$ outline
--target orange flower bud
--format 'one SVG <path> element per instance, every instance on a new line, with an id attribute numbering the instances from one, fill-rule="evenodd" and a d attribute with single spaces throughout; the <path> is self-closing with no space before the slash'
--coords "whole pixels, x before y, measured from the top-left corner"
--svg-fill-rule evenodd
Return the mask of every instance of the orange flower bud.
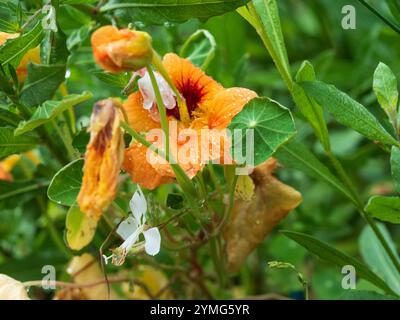
<path id="1" fill-rule="evenodd" d="M 97 63 L 105 70 L 116 73 L 126 71 L 136 71 L 146 66 L 147 63 L 151 61 L 153 54 L 152 43 L 152 39 L 146 32 L 136 31 L 128 29 L 123 29 L 119 30 L 112 26 L 104 26 L 94 32 L 91 38 L 91 42 L 93 50 L 94 57 Z"/>
<path id="2" fill-rule="evenodd" d="M 40 54 L 40 49 L 41 48 L 38 47 L 31 49 L 24 55 L 17 68 L 16 69 L 16 73 L 18 77 L 19 82 L 21 82 L 25 81 L 28 72 L 27 67 L 30 62 L 37 63 L 37 64 L 41 63 Z M 17 33 L 12 34 L 1 32 L 0 33 L 0 45 L 4 44 L 7 40 L 16 38 L 20 35 Z"/>
<path id="3" fill-rule="evenodd" d="M 81 189 L 78 196 L 78 203 L 82 212 L 95 219 L 99 219 L 103 212 L 112 201 L 116 195 L 118 183 L 118 178 L 124 155 L 124 143 L 122 130 L 120 128 L 121 114 L 116 105 L 120 103 L 113 99 L 106 99 L 95 104 L 92 114 L 89 130 L 91 137 L 87 147 L 85 156 L 84 173 Z"/>

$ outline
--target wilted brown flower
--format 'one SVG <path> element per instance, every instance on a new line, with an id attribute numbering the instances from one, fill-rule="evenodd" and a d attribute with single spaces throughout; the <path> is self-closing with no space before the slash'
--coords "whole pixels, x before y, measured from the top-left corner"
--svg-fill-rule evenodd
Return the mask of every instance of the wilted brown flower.
<path id="1" fill-rule="evenodd" d="M 86 149 L 83 180 L 81 189 L 78 196 L 78 203 L 82 212 L 95 219 L 99 219 L 103 211 L 112 201 L 116 194 L 119 174 L 124 155 L 124 143 L 122 130 L 120 128 L 121 115 L 118 106 L 119 102 L 113 99 L 106 99 L 95 104 L 91 118 L 89 130 L 91 137 Z"/>
<path id="2" fill-rule="evenodd" d="M 237 199 L 231 216 L 225 228 L 224 232 L 225 246 L 227 258 L 227 267 L 230 272 L 234 272 L 238 270 L 245 259 L 271 231 L 290 211 L 298 206 L 301 202 L 302 198 L 300 193 L 289 186 L 284 184 L 273 176 L 273 170 L 276 166 L 276 160 L 271 158 L 256 168 L 251 176 L 255 186 L 254 195 L 251 201 Z"/>

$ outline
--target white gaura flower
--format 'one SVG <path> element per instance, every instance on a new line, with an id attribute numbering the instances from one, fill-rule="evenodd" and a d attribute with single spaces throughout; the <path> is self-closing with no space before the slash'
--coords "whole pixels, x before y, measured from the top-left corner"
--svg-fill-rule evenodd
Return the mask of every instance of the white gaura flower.
<path id="1" fill-rule="evenodd" d="M 147 229 L 146 222 L 147 203 L 142 191 L 139 186 L 138 189 L 134 194 L 130 202 L 130 207 L 132 214 L 120 224 L 116 232 L 125 240 L 117 249 L 113 250 L 113 254 L 108 257 L 104 257 L 106 264 L 111 257 L 113 264 L 119 265 L 123 263 L 127 254 L 131 251 L 132 248 L 137 246 L 139 247 L 143 246 L 143 242 L 136 244 L 138 241 L 141 234 L 144 236 L 144 249 L 146 253 L 152 256 L 158 254 L 160 250 L 161 238 L 160 233 L 157 227 Z"/>

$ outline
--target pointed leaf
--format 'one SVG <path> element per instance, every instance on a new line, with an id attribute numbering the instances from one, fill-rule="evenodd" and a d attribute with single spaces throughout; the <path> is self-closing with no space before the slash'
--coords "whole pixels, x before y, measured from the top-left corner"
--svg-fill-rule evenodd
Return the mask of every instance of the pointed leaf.
<path id="1" fill-rule="evenodd" d="M 396 77 L 392 71 L 388 66 L 381 62 L 380 62 L 378 66 L 375 71 L 374 75 L 373 88 L 376 95 L 379 103 L 384 110 L 390 114 L 395 113 L 397 108 L 398 98 L 397 80 Z"/>
<path id="2" fill-rule="evenodd" d="M 330 113 L 338 122 L 351 128 L 368 138 L 374 141 L 379 141 L 385 144 L 395 145 L 400 146 L 399 142 L 395 139 L 387 132 L 373 115 L 362 105 L 344 93 L 339 90 L 333 85 L 329 85 L 319 81 L 312 81 L 310 82 L 301 82 L 300 84 L 304 89 L 308 95 L 312 97 Z"/>
<path id="3" fill-rule="evenodd" d="M 14 136 L 14 130 L 10 128 L 0 128 L 0 160 L 10 155 L 15 154 L 32 149 L 39 143 L 38 139 L 32 136 L 27 135 L 21 136 L 17 136 L 19 137 Z"/>
<path id="4" fill-rule="evenodd" d="M 167 0 L 112 0 L 114 1 L 109 1 L 101 7 L 101 12 L 105 12 L 117 10 L 116 15 L 123 14 L 128 14 L 131 21 L 139 21 L 147 24 L 161 24 L 167 22 L 183 22 L 193 18 L 197 18 L 201 20 L 205 20 L 211 17 L 226 13 L 246 4 L 248 0 Z"/>
<path id="5" fill-rule="evenodd" d="M 393 290 L 379 277 L 373 272 L 369 270 L 367 266 L 355 259 L 339 251 L 333 247 L 328 244 L 321 241 L 309 235 L 297 232 L 287 231 L 280 231 L 285 235 L 307 249 L 307 250 L 316 255 L 320 258 L 329 262 L 333 263 L 341 268 L 345 265 L 350 265 L 354 266 L 357 272 L 357 276 L 361 277 L 375 285 L 383 290 L 388 293 L 394 294 Z"/>
<path id="6" fill-rule="evenodd" d="M 391 164 L 391 171 L 394 182 L 397 192 L 400 192 L 400 149 L 397 147 L 392 147 L 391 154 L 390 162 Z"/>
<path id="7" fill-rule="evenodd" d="M 398 197 L 373 196 L 369 200 L 365 210 L 370 213 L 373 217 L 382 221 L 389 222 L 395 224 L 400 224 L 400 198 Z"/>
<path id="8" fill-rule="evenodd" d="M 3 66 L 7 64 L 11 64 L 15 69 L 27 51 L 39 45 L 43 37 L 43 30 L 40 22 L 29 31 L 14 39 L 8 40 L 5 44 L 0 47 L 0 65 Z"/>
<path id="9" fill-rule="evenodd" d="M 50 121 L 65 111 L 69 108 L 82 102 L 86 101 L 92 97 L 92 94 L 89 92 L 84 92 L 81 94 L 75 94 L 69 95 L 65 97 L 60 101 L 47 101 L 36 109 L 36 110 L 32 116 L 29 120 L 20 122 L 20 123 L 15 131 L 15 135 L 17 136 L 34 129 Z"/>
<path id="10" fill-rule="evenodd" d="M 22 91 L 20 100 L 24 105 L 28 107 L 37 106 L 48 100 L 52 99 L 56 91 L 62 82 L 64 81 L 66 69 L 65 65 L 48 65 L 28 64 L 28 76 L 26 80 Z"/>

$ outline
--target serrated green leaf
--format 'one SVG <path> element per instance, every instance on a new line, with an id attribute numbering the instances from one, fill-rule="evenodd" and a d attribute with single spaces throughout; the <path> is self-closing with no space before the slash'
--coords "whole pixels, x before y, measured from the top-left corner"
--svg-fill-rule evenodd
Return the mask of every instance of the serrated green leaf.
<path id="1" fill-rule="evenodd" d="M 276 156 L 285 167 L 293 168 L 302 171 L 307 175 L 316 179 L 321 180 L 342 193 L 355 203 L 356 201 L 348 190 L 324 164 L 310 151 L 308 147 L 296 141 L 292 141 L 282 147 L 276 154 Z"/>
<path id="2" fill-rule="evenodd" d="M 293 84 L 292 92 L 293 98 L 297 106 L 302 113 L 313 128 L 322 145 L 323 145 L 325 150 L 330 150 L 330 142 L 329 135 L 326 123 L 323 114 L 323 110 L 321 106 L 312 98 L 308 97 L 301 86 L 296 83 Z M 314 69 L 311 63 L 307 61 L 304 61 L 299 70 L 296 76 L 296 81 L 299 82 L 308 81 L 312 81 L 316 80 Z"/>
<path id="3" fill-rule="evenodd" d="M 89 244 L 92 240 L 94 236 L 96 230 L 97 224 L 97 220 L 94 220 L 86 215 L 87 214 L 82 213 L 78 207 L 71 207 L 68 212 L 66 218 L 66 237 L 67 243 L 70 249 L 75 250 L 80 250 Z"/>
<path id="4" fill-rule="evenodd" d="M 183 45 L 180 52 L 180 56 L 189 60 L 195 65 L 199 67 L 204 70 L 208 67 L 209 63 L 211 62 L 215 55 L 216 48 L 216 44 L 215 40 L 213 36 L 210 32 L 206 30 L 200 29 L 191 35 Z"/>
<path id="5" fill-rule="evenodd" d="M 10 155 L 15 154 L 32 149 L 39 143 L 38 139 L 32 136 L 25 135 L 16 137 L 12 128 L 6 128 L 2 127 L 4 128 L 0 128 L 0 160 Z"/>
<path id="6" fill-rule="evenodd" d="M 362 258 L 374 272 L 384 279 L 389 286 L 398 294 L 400 294 L 400 276 L 396 268 L 370 226 L 366 226 L 362 232 L 359 239 L 359 245 Z M 384 225 L 379 223 L 377 226 L 380 230 L 392 251 L 396 253 L 396 257 L 400 262 L 397 252 L 396 246 L 393 242 L 388 231 L 387 230 Z"/>
<path id="7" fill-rule="evenodd" d="M 254 131 L 254 164 L 255 166 L 263 162 L 275 153 L 279 147 L 290 139 L 296 132 L 294 122 L 290 111 L 276 102 L 268 98 L 255 98 L 245 105 L 243 109 L 234 117 L 228 127 L 231 132 L 235 130 L 242 130 L 241 139 L 234 139 L 233 157 L 236 158 L 234 154 L 247 155 L 246 133 L 249 129 Z"/>
<path id="8" fill-rule="evenodd" d="M 372 114 L 362 105 L 344 93 L 339 90 L 333 85 L 329 85 L 319 81 L 313 81 L 309 82 L 303 82 L 299 83 L 304 89 L 307 94 L 313 98 L 331 114 L 338 122 L 351 128 L 368 138 L 374 141 L 379 141 L 385 144 L 395 145 L 399 146 L 400 143 L 389 134 Z"/>
<path id="9" fill-rule="evenodd" d="M 65 65 L 40 65 L 31 63 L 28 67 L 28 76 L 21 93 L 20 101 L 27 107 L 37 106 L 48 100 L 52 99 L 56 91 L 62 82 L 64 81 L 66 69 Z"/>
<path id="10" fill-rule="evenodd" d="M 4 66 L 7 64 L 11 64 L 15 69 L 27 51 L 39 45 L 43 37 L 43 31 L 40 21 L 31 30 L 24 34 L 14 39 L 8 40 L 5 44 L 0 47 L 0 65 Z"/>
<path id="11" fill-rule="evenodd" d="M 72 206 L 76 205 L 76 199 L 81 187 L 83 174 L 82 169 L 83 169 L 84 159 L 79 159 L 70 163 L 57 172 L 53 178 L 48 189 L 47 194 L 50 199 L 56 203 L 68 206 Z"/>
<path id="12" fill-rule="evenodd" d="M 400 198 L 398 197 L 373 196 L 369 200 L 365 208 L 365 210 L 371 214 L 375 218 L 384 221 L 396 224 L 400 224 Z"/>
<path id="13" fill-rule="evenodd" d="M 392 71 L 388 66 L 381 62 L 380 62 L 378 66 L 375 71 L 374 75 L 373 88 L 379 103 L 381 106 L 390 116 L 396 113 L 398 98 L 397 80 L 396 77 Z"/>
<path id="14" fill-rule="evenodd" d="M 132 21 L 138 21 L 151 24 L 161 24 L 167 22 L 183 22 L 193 18 L 197 18 L 201 20 L 205 20 L 211 17 L 226 13 L 246 4 L 249 0 L 161 0 L 111 0 L 101 7 L 101 12 L 116 11 L 116 15 L 124 14 L 129 16 Z"/>
<path id="15" fill-rule="evenodd" d="M 333 247 L 328 244 L 317 239 L 309 235 L 297 232 L 287 231 L 281 231 L 284 235 L 288 237 L 307 249 L 310 252 L 316 255 L 320 258 L 336 265 L 341 268 L 346 265 L 350 265 L 354 266 L 357 272 L 357 276 L 362 278 L 370 282 L 383 290 L 387 293 L 391 294 L 395 294 L 391 288 L 379 277 L 373 272 L 369 270 L 367 266 L 355 259 L 339 251 Z"/>
<path id="16" fill-rule="evenodd" d="M 391 151 L 391 155 L 390 159 L 391 167 L 392 179 L 393 177 L 394 182 L 397 192 L 400 192 L 400 149 L 397 147 L 392 147 Z"/>
<path id="17" fill-rule="evenodd" d="M 43 104 L 38 107 L 32 116 L 29 120 L 20 122 L 14 133 L 17 136 L 34 129 L 50 121 L 65 111 L 69 108 L 88 100 L 92 97 L 91 93 L 86 91 L 81 94 L 73 94 L 66 96 L 60 101 L 47 101 Z"/>

